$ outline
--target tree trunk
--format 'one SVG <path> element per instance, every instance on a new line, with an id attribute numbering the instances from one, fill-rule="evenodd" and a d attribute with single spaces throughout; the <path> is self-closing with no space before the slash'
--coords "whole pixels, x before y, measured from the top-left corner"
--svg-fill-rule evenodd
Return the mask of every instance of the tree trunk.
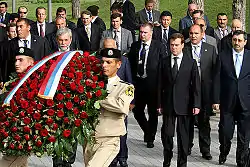
<path id="1" fill-rule="evenodd" d="M 198 5 L 200 10 L 202 10 L 204 13 L 204 0 L 189 0 L 188 3 L 189 4 L 190 3 L 194 3 Z"/>
<path id="2" fill-rule="evenodd" d="M 246 0 L 233 0 L 232 6 L 233 14 L 233 19 L 237 19 L 241 20 L 242 24 L 243 30 L 245 30 L 246 12 Z"/>
<path id="3" fill-rule="evenodd" d="M 160 4 L 160 0 L 153 0 L 155 1 L 154 5 L 154 9 L 159 11 L 160 10 L 159 6 Z"/>
<path id="4" fill-rule="evenodd" d="M 80 0 L 72 0 L 72 16 L 74 19 L 78 19 L 80 16 L 80 11 L 81 13 L 80 8 Z"/>

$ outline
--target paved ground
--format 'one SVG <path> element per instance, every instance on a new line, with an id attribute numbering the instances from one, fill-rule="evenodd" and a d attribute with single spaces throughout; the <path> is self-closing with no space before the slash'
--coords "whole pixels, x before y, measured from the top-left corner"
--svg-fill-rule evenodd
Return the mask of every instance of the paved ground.
<path id="1" fill-rule="evenodd" d="M 128 135 L 129 157 L 128 162 L 130 167 L 161 167 L 163 159 L 163 153 L 162 155 L 163 150 L 160 138 L 160 129 L 162 122 L 161 117 L 159 117 L 159 123 L 158 130 L 155 143 L 155 147 L 151 149 L 147 148 L 143 141 L 143 134 L 135 119 L 134 119 L 132 114 L 129 115 Z M 195 145 L 192 151 L 192 155 L 188 157 L 188 167 L 214 167 L 218 166 L 219 149 L 218 136 L 218 124 L 219 116 L 215 117 L 211 117 L 211 123 L 212 129 L 211 134 L 212 138 L 211 151 L 213 158 L 211 161 L 207 161 L 201 158 L 198 147 L 197 134 L 197 128 L 196 130 Z M 50 157 L 37 158 L 33 156 L 29 158 L 29 167 L 52 167 L 52 161 Z M 236 138 L 234 137 L 231 151 L 227 161 L 224 166 L 219 167 L 232 167 L 236 166 L 235 160 L 235 156 Z M 73 167 L 84 167 L 83 162 L 82 147 L 79 145 L 78 149 L 76 162 L 74 163 Z M 176 165 L 177 150 L 176 149 L 176 139 L 175 137 L 174 155 L 171 167 L 175 167 Z"/>

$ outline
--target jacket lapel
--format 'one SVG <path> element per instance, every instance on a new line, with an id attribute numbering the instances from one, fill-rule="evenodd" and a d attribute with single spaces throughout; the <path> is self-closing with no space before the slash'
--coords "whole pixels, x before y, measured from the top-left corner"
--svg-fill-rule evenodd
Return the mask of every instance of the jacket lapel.
<path id="1" fill-rule="evenodd" d="M 124 47 L 122 46 L 124 46 L 124 42 L 127 40 L 122 37 L 125 37 L 124 31 L 122 27 L 121 29 L 121 44 L 120 48 L 122 51 Z"/>
<path id="2" fill-rule="evenodd" d="M 249 63 L 248 63 L 250 60 L 249 55 L 246 53 L 248 52 L 245 48 L 244 53 L 242 63 L 241 69 L 239 77 L 240 80 L 242 78 L 249 73 L 250 69 Z"/>

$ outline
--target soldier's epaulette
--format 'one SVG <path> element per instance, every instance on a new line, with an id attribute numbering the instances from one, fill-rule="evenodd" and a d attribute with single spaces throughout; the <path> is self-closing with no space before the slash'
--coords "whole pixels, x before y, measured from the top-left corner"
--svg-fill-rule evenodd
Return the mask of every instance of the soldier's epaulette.
<path id="1" fill-rule="evenodd" d="M 126 82 L 122 80 L 120 80 L 121 83 L 125 83 L 126 84 L 131 85 L 131 83 Z"/>

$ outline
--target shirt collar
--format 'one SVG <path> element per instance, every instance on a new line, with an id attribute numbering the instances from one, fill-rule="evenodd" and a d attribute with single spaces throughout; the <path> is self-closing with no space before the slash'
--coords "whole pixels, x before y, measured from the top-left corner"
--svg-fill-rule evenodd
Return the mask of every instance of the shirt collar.
<path id="1" fill-rule="evenodd" d="M 108 84 L 113 84 L 118 78 L 118 76 L 116 74 L 114 77 L 108 78 Z"/>
<path id="2" fill-rule="evenodd" d="M 168 29 L 166 30 L 169 31 L 169 26 L 166 28 L 161 25 L 162 31 L 164 31 L 164 29 Z"/>
<path id="3" fill-rule="evenodd" d="M 20 38 L 18 39 L 22 41 L 23 40 L 31 41 L 31 34 L 29 32 L 29 35 L 25 38 L 20 39 Z"/>
<path id="4" fill-rule="evenodd" d="M 117 31 L 117 32 L 121 32 L 121 26 L 120 26 Z M 113 29 L 114 32 L 116 29 Z"/>
<path id="5" fill-rule="evenodd" d="M 149 11 L 145 8 L 146 13 L 150 12 L 151 13 L 153 12 L 151 11 L 153 10 Z"/>
<path id="6" fill-rule="evenodd" d="M 45 24 L 45 20 L 43 23 L 39 23 L 37 20 L 37 25 L 40 26 L 40 24 L 43 24 L 44 27 Z"/>
<path id="7" fill-rule="evenodd" d="M 150 41 L 145 42 L 141 42 L 141 45 L 144 43 L 148 46 L 150 46 L 152 40 L 148 40 Z"/>
<path id="8" fill-rule="evenodd" d="M 221 31 L 223 31 L 222 28 L 221 29 L 218 25 L 218 29 Z M 225 30 L 228 31 L 228 26 L 226 26 Z"/>
<path id="9" fill-rule="evenodd" d="M 193 47 L 196 46 L 201 47 L 202 43 L 202 41 L 199 41 L 201 42 L 197 44 L 193 44 L 191 43 L 192 48 Z"/>
<path id="10" fill-rule="evenodd" d="M 182 52 L 177 56 L 173 56 L 175 55 L 171 54 L 171 59 L 175 58 L 173 57 L 178 57 L 178 59 L 182 59 L 183 57 L 183 52 Z"/>
<path id="11" fill-rule="evenodd" d="M 97 18 L 99 16 L 95 16 L 92 20 L 91 22 L 94 23 L 94 22 Z"/>
<path id="12" fill-rule="evenodd" d="M 234 50 L 235 49 L 232 49 L 233 53 L 233 55 L 240 54 L 242 56 L 244 53 L 244 49 L 240 52 L 239 53 Z"/>

